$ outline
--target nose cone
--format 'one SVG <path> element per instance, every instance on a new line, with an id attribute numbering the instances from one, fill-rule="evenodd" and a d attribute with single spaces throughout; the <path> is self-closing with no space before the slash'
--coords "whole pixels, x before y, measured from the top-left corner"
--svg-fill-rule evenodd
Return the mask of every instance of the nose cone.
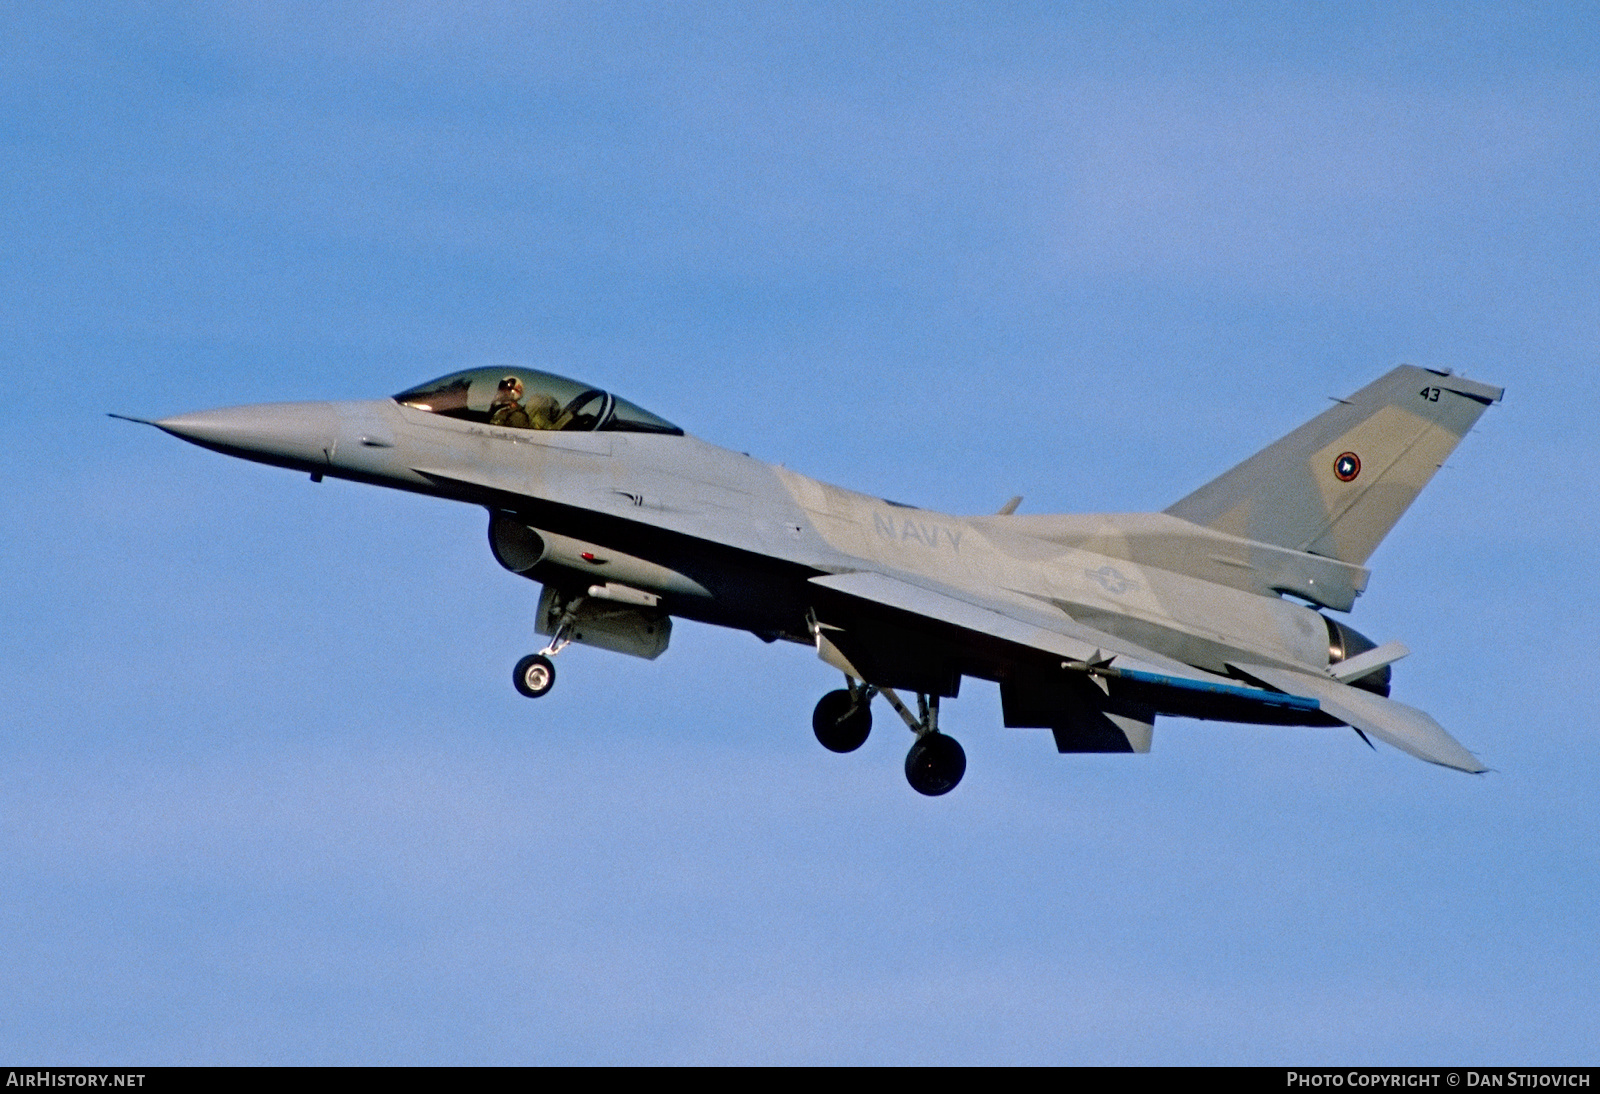
<path id="1" fill-rule="evenodd" d="M 334 405 L 325 401 L 252 405 L 196 412 L 163 419 L 152 423 L 166 432 L 206 448 L 249 459 L 295 467 L 328 464 L 338 431 L 338 417 Z"/>

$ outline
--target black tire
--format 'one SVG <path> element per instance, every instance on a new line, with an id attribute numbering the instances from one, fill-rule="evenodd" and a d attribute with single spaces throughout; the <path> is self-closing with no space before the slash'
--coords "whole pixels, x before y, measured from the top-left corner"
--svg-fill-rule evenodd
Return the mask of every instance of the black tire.
<path id="1" fill-rule="evenodd" d="M 913 789 L 926 796 L 939 796 L 953 790 L 963 777 L 966 765 L 965 753 L 957 741 L 941 733 L 930 733 L 919 738 L 909 751 L 905 763 L 906 777 Z"/>
<path id="2" fill-rule="evenodd" d="M 866 740 L 870 732 L 872 720 L 869 706 L 863 704 L 857 707 L 849 691 L 842 689 L 826 693 L 817 704 L 813 716 L 813 728 L 815 736 L 824 747 L 835 753 L 847 753 L 858 749 Z"/>
<path id="3" fill-rule="evenodd" d="M 548 693 L 553 687 L 555 680 L 555 669 L 551 659 L 541 654 L 531 654 L 518 661 L 514 669 L 513 684 L 518 692 L 527 698 L 538 698 Z"/>

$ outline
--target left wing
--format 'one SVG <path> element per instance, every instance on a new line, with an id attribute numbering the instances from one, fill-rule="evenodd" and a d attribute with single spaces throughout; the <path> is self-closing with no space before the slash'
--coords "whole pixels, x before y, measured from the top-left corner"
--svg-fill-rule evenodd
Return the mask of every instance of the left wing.
<path id="1" fill-rule="evenodd" d="M 852 572 L 813 578 L 809 584 L 832 595 L 846 623 L 840 627 L 819 619 L 818 648 L 825 658 L 851 671 L 857 659 L 873 665 L 874 650 L 850 645 L 850 620 L 865 621 L 875 613 L 897 618 L 902 628 L 887 632 L 863 625 L 868 641 L 909 642 L 913 648 L 897 650 L 907 660 L 928 656 L 929 649 L 901 636 L 932 632 L 936 642 L 962 644 L 965 652 L 1023 666 L 1022 673 L 1034 672 L 1032 694 L 1000 671 L 1008 725 L 1046 725 L 1055 730 L 1062 751 L 1146 751 L 1154 714 L 1273 724 L 1345 724 L 1426 761 L 1476 774 L 1488 769 L 1426 713 L 1322 674 L 1245 662 L 1230 662 L 1229 668 L 1265 687 L 1242 686 L 1234 679 L 1196 669 L 1121 638 L 1084 626 L 1066 616 L 1007 602 L 990 601 L 879 572 Z M 1406 651 L 1395 644 L 1370 652 L 1385 664 Z M 890 657 L 880 662 L 891 676 L 908 662 Z M 888 678 L 886 686 L 922 686 Z M 1008 685 L 1017 696 L 1015 720 Z M 956 694 L 952 680 L 941 694 Z M 1090 677 L 1100 690 L 1082 685 Z"/>
<path id="2" fill-rule="evenodd" d="M 1209 675 L 1100 631 L 1079 624 L 1064 615 L 1012 604 L 985 603 L 976 597 L 961 596 L 879 572 L 859 571 L 811 578 L 811 585 L 868 605 L 881 606 L 1069 661 L 1080 662 L 1100 659 L 1106 651 L 1139 661 L 1147 667 L 1204 680 Z"/>
<path id="3" fill-rule="evenodd" d="M 1318 699 L 1291 688 L 1241 686 L 1237 681 L 1192 667 L 1114 635 L 1078 623 L 1066 615 L 1011 602 L 987 602 L 967 592 L 936 588 L 880 572 L 853 572 L 812 578 L 810 584 L 826 594 L 817 634 L 819 654 L 837 666 L 872 683 L 954 696 L 961 665 L 988 665 L 1001 684 L 1007 725 L 1051 727 L 1063 751 L 1147 750 L 1149 726 L 1157 713 L 1221 720 L 1297 724 L 1336 724 L 1321 714 Z M 1128 741 L 1084 728 L 1085 717 L 1105 730 L 1097 718 L 1109 716 Z M 1146 729 L 1133 735 L 1118 719 L 1142 722 Z M 1095 747 L 1090 737 L 1110 747 Z"/>

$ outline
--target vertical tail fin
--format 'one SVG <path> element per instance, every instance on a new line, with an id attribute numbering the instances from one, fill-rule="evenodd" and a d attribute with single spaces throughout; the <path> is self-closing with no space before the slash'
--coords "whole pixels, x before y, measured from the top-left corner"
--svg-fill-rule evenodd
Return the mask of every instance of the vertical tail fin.
<path id="1" fill-rule="evenodd" d="M 1503 389 L 1432 370 L 1402 365 L 1165 510 L 1167 514 L 1229 534 L 1362 565 L 1487 407 L 1503 397 Z"/>

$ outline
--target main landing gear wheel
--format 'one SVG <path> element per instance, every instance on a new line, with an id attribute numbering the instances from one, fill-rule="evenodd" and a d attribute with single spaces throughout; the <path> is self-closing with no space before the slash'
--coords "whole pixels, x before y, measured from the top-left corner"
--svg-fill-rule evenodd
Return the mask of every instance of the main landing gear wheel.
<path id="1" fill-rule="evenodd" d="M 940 796 L 954 789 L 963 776 L 966 765 L 965 752 L 956 740 L 941 733 L 931 732 L 920 737 L 908 752 L 905 763 L 906 777 L 913 789 L 926 796 Z"/>
<path id="2" fill-rule="evenodd" d="M 870 732 L 872 720 L 868 702 L 860 702 L 847 690 L 841 689 L 826 693 L 816 705 L 813 716 L 813 729 L 818 741 L 827 749 L 836 753 L 847 753 L 858 749 L 866 740 Z"/>
<path id="3" fill-rule="evenodd" d="M 534 698 L 542 697 L 552 689 L 555 681 L 555 668 L 549 657 L 538 653 L 528 655 L 519 660 L 514 669 L 513 682 L 517 691 L 525 697 Z"/>

